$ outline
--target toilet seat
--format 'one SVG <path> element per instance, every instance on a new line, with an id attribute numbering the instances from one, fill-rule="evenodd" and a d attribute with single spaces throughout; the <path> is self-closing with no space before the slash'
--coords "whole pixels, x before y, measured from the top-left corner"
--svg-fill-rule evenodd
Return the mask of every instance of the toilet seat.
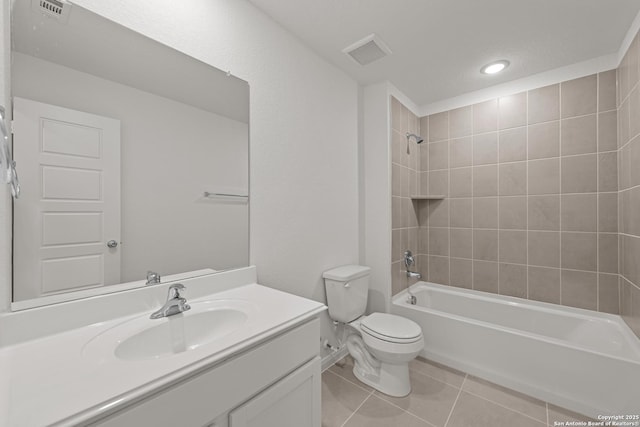
<path id="1" fill-rule="evenodd" d="M 360 323 L 360 330 L 370 336 L 386 342 L 401 344 L 407 344 L 414 343 L 422 339 L 422 330 L 418 324 L 406 318 L 391 314 L 385 313 L 374 313 L 363 318 Z"/>

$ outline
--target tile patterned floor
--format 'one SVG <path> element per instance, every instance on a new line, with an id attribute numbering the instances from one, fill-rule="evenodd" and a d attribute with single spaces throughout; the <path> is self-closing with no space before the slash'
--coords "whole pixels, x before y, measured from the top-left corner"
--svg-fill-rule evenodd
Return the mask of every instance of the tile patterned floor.
<path id="1" fill-rule="evenodd" d="M 444 366 L 422 359 L 416 359 L 409 365 L 413 392 L 405 398 L 394 398 L 383 394 L 358 381 L 352 373 L 352 360 L 348 357 L 340 363 L 333 366 L 322 374 L 322 427 L 522 427 L 540 427 L 553 426 L 555 421 L 588 421 L 588 418 Z"/>

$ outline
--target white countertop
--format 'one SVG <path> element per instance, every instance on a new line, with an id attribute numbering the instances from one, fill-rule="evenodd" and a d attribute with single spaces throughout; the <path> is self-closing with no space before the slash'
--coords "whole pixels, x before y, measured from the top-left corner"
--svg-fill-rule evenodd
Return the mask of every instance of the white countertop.
<path id="1" fill-rule="evenodd" d="M 209 344 L 165 358 L 136 361 L 119 360 L 111 351 L 100 352 L 85 345 L 97 335 L 127 320 L 150 313 L 142 312 L 0 348 L 0 425 L 10 427 L 61 425 L 72 425 L 92 419 L 132 400 L 164 386 L 192 372 L 218 363 L 278 333 L 301 323 L 326 309 L 323 304 L 256 284 L 247 284 L 188 301 L 190 302 L 228 299 L 243 300 L 252 306 L 250 319 L 240 329 Z"/>

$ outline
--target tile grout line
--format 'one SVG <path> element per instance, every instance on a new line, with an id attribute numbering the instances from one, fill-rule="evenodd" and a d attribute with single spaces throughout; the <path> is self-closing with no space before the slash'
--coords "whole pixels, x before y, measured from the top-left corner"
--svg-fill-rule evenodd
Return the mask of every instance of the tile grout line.
<path id="1" fill-rule="evenodd" d="M 372 390 L 369 394 L 363 401 L 352 413 L 344 422 L 345 423 L 341 424 L 341 427 L 344 427 L 347 423 L 356 413 L 369 399 L 372 396 L 374 392 Z"/>
<path id="2" fill-rule="evenodd" d="M 447 427 L 448 424 L 462 392 L 465 383 L 468 377 L 468 374 L 465 374 L 463 381 L 460 386 L 458 393 L 449 413 L 444 425 L 444 427 Z"/>
<path id="3" fill-rule="evenodd" d="M 545 422 L 533 417 L 529 415 L 511 408 L 506 405 L 476 393 L 466 390 L 465 392 L 476 397 L 491 403 L 508 410 L 515 413 L 523 416 L 540 423 Z M 509 393 L 510 396 L 515 396 L 511 393 Z M 547 402 L 544 402 L 546 407 Z M 525 396 L 532 397 L 527 395 Z"/>

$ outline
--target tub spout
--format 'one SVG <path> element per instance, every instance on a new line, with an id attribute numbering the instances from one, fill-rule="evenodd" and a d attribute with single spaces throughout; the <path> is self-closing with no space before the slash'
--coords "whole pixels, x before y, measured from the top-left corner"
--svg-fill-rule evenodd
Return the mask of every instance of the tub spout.
<path id="1" fill-rule="evenodd" d="M 409 270 L 406 270 L 406 274 L 408 278 L 422 279 L 421 278 L 421 273 L 417 272 L 413 272 Z"/>

